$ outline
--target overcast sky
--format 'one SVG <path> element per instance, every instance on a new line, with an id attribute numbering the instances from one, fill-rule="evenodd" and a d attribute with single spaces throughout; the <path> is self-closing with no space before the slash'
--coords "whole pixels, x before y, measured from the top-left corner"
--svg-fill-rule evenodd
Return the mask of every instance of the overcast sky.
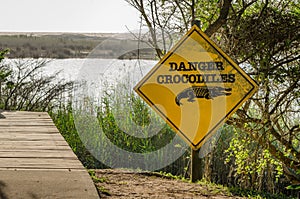
<path id="1" fill-rule="evenodd" d="M 79 32 L 101 32 L 105 33 L 110 32 L 114 33 L 121 32 L 127 32 L 126 25 L 130 30 L 134 30 L 138 29 L 139 13 L 124 0 L 0 0 L 0 17 L 1 21 L 0 26 L 0 32 Z"/>

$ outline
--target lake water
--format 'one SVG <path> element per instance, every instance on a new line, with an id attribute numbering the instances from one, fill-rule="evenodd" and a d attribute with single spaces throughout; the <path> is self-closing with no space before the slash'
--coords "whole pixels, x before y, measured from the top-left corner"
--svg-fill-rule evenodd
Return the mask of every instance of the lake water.
<path id="1" fill-rule="evenodd" d="M 56 59 L 50 60 L 43 68 L 43 75 L 50 75 L 56 72 L 60 71 L 59 77 L 69 80 L 75 80 L 81 77 L 83 75 L 79 73 L 88 73 L 92 76 L 99 74 L 105 75 L 106 74 L 112 73 L 115 75 L 119 75 L 123 73 L 128 70 L 135 70 L 136 68 L 136 73 L 146 72 L 154 66 L 158 61 L 142 60 L 129 60 L 107 59 L 94 59 L 88 58 L 90 59 Z M 4 59 L 3 62 L 5 64 L 9 64 L 13 66 L 17 63 L 27 62 L 31 62 L 33 63 L 39 59 L 30 59 L 24 58 L 26 59 Z"/>
<path id="2" fill-rule="evenodd" d="M 121 79 L 126 78 L 129 74 L 131 79 L 137 80 L 147 73 L 158 61 L 142 60 L 129 60 L 107 59 L 90 59 L 54 59 L 49 61 L 42 70 L 41 74 L 46 76 L 54 74 L 60 71 L 57 78 L 62 79 L 74 81 L 79 81 L 83 80 L 90 81 L 100 81 L 115 82 Z M 4 59 L 2 63 L 7 64 L 14 66 L 23 62 L 33 63 L 39 60 L 35 59 Z"/>
<path id="3" fill-rule="evenodd" d="M 86 59 L 56 59 L 50 60 L 40 71 L 39 75 L 46 76 L 52 75 L 58 72 L 56 81 L 73 81 L 81 83 L 74 91 L 73 97 L 78 98 L 88 97 L 92 99 L 100 99 L 104 92 L 110 89 L 115 90 L 121 84 L 126 86 L 122 89 L 126 92 L 131 92 L 133 88 L 152 67 L 154 67 L 157 61 L 145 60 L 130 60 L 108 59 L 96 59 L 88 58 Z M 25 67 L 31 68 L 39 61 L 43 61 L 46 59 L 32 59 L 28 58 L 26 59 L 4 59 L 2 64 L 8 64 L 14 68 L 18 65 L 26 63 Z"/>

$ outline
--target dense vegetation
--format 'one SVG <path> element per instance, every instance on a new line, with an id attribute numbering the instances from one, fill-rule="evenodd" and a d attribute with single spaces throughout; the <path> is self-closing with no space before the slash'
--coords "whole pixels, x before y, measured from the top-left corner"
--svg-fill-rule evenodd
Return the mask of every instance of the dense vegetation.
<path id="1" fill-rule="evenodd" d="M 153 58 L 153 51 L 151 48 L 138 50 L 141 52 L 134 51 L 135 50 L 124 53 L 124 49 L 121 47 L 136 49 L 138 42 L 132 38 L 132 35 L 122 34 L 100 34 L 58 33 L 13 33 L 2 33 L 0 36 L 0 49 L 10 49 L 9 53 L 5 56 L 9 58 L 53 58 L 57 59 L 76 58 L 86 58 L 97 45 L 101 44 L 101 46 L 97 48 L 97 52 L 92 53 L 99 58 L 137 58 L 138 53 L 140 58 L 147 59 Z M 122 57 L 118 56 L 122 55 Z"/>
<path id="2" fill-rule="evenodd" d="M 235 178 L 234 184 L 247 188 L 260 190 L 277 191 L 278 182 L 282 182 L 283 175 L 295 184 L 299 183 L 300 155 L 299 96 L 300 90 L 299 53 L 300 29 L 299 25 L 300 13 L 299 6 L 295 0 L 271 1 L 248 0 L 200 1 L 193 0 L 183 1 L 173 1 L 163 0 L 159 1 L 143 0 L 126 0 L 140 12 L 145 26 L 149 28 L 149 43 L 156 49 L 157 55 L 161 57 L 169 48 L 170 35 L 177 34 L 182 34 L 188 30 L 194 20 L 200 20 L 200 24 L 205 33 L 209 36 L 256 80 L 259 85 L 259 90 L 256 95 L 246 102 L 240 110 L 231 118 L 227 122 L 232 129 L 230 144 L 221 150 L 222 155 L 226 151 L 228 156 L 225 162 L 231 166 L 229 168 L 216 161 L 217 155 L 220 145 L 210 154 L 206 157 L 205 172 L 209 180 L 219 181 L 225 173 L 228 179 Z"/>
<path id="3" fill-rule="evenodd" d="M 0 48 L 4 49 L 8 48 L 11 50 L 7 56 L 10 58 L 72 58 L 77 58 L 84 57 L 94 48 L 102 41 L 106 39 L 105 37 L 96 37 L 72 34 L 55 34 L 51 35 L 43 34 L 33 34 L 28 33 L 20 34 L 11 34 L 7 33 L 7 35 L 4 34 L 0 35 Z"/>
<path id="4" fill-rule="evenodd" d="M 17 87 L 14 92 L 19 93 L 24 97 L 19 99 L 26 102 L 16 107 L 14 104 L 18 104 L 16 99 L 7 101 L 14 102 L 5 105 L 6 98 L 13 85 L 10 81 L 13 73 L 2 65 L 1 73 L 5 79 L 2 79 L 2 88 L 1 86 L 2 96 L 1 107 L 14 110 L 29 110 L 36 111 L 43 110 L 48 110 L 56 125 L 71 147 L 83 164 L 88 168 L 107 168 L 107 166 L 100 162 L 86 149 L 86 145 L 78 134 L 74 120 L 74 114 L 71 102 L 66 104 L 62 103 L 64 97 L 70 97 L 70 93 L 73 83 L 64 84 L 66 87 L 60 87 L 56 90 L 52 89 L 54 93 L 58 93 L 55 98 L 51 98 L 46 104 L 44 100 L 37 101 L 40 106 L 30 106 L 32 100 L 25 100 L 27 96 L 32 96 L 35 92 L 39 97 L 44 95 L 43 89 L 37 90 L 22 89 L 26 87 Z M 130 151 L 141 152 L 145 152 L 155 150 L 166 144 L 175 134 L 166 126 L 163 132 L 148 139 L 135 139 L 122 132 L 116 123 L 113 109 L 119 109 L 112 97 L 106 96 L 103 100 L 102 109 L 97 108 L 97 113 L 98 123 L 105 131 L 105 135 L 109 137 L 111 141 L 119 147 Z M 234 172 L 235 166 L 229 160 L 231 156 L 224 156 L 224 153 L 231 150 L 230 141 L 235 143 L 240 141 L 238 138 L 235 138 L 236 134 L 240 135 L 243 133 L 230 126 L 224 126 L 217 144 L 214 148 L 213 152 L 209 154 L 205 160 L 205 177 L 216 183 L 225 185 L 238 187 L 240 178 Z M 168 173 L 172 174 L 189 178 L 189 150 L 184 155 L 172 164 L 167 167 L 159 170 Z M 147 123 L 148 119 L 149 108 L 138 98 L 132 96 L 127 99 L 134 104 L 135 116 L 139 123 Z M 286 196 L 280 195 L 274 195 L 244 190 L 236 188 L 231 188 L 232 192 L 238 195 L 244 196 L 251 195 L 263 195 L 267 198 L 281 198 Z M 280 192 L 273 191 L 273 193 L 288 193 L 284 188 L 291 183 L 280 174 L 279 179 L 275 185 Z M 35 88 L 33 85 L 25 81 L 26 78 L 21 78 L 24 84 Z M 35 65 L 38 60 L 32 60 L 30 64 Z M 94 144 L 98 143 L 98 137 L 95 137 Z M 83 122 L 87 123 L 86 117 L 83 117 Z M 87 133 L 93 131 L 93 129 L 87 129 Z M 21 91 L 28 94 L 26 95 L 22 94 Z M 39 67 L 43 66 L 44 62 L 38 62 L 43 64 Z M 35 73 L 37 69 L 34 69 L 33 74 Z M 124 120 L 123 124 L 128 125 Z M 44 77 L 41 79 L 46 79 L 49 77 Z M 22 72 L 19 74 L 27 74 Z M 243 143 L 243 138 L 240 139 Z M 248 168 L 251 172 L 251 167 Z M 282 181 L 284 178 L 286 182 Z M 0 55 L 3 56 L 4 52 Z M 266 160 L 266 157 L 262 162 Z"/>

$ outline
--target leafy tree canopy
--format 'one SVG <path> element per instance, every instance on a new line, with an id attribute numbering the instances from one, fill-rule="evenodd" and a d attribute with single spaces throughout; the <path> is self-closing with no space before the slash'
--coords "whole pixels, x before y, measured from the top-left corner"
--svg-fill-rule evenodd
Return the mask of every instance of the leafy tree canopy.
<path id="1" fill-rule="evenodd" d="M 172 46 L 179 37 L 174 35 L 180 35 L 186 32 L 191 26 L 191 22 L 198 19 L 205 33 L 209 36 L 227 53 L 256 80 L 259 85 L 259 91 L 249 100 L 237 112 L 228 122 L 251 138 L 252 145 L 248 145 L 253 150 L 260 151 L 261 154 L 270 154 L 270 158 L 280 161 L 285 172 L 292 181 L 300 182 L 300 178 L 297 172 L 300 168 L 300 102 L 299 98 L 300 94 L 300 57 L 299 53 L 300 29 L 299 25 L 300 11 L 298 0 L 284 0 L 280 1 L 274 0 L 215 0 L 211 1 L 189 0 L 162 0 L 158 1 L 150 0 L 126 0 L 130 4 L 140 12 L 143 25 L 149 28 L 148 39 L 160 58 Z"/>

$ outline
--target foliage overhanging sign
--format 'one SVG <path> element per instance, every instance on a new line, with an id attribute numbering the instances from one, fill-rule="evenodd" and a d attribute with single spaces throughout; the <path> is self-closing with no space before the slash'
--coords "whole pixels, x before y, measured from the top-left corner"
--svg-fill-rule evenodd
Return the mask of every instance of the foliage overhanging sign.
<path id="1" fill-rule="evenodd" d="M 152 69 L 135 87 L 134 90 L 182 137 L 194 150 L 199 149 L 208 138 L 215 133 L 218 128 L 248 99 L 257 91 L 258 87 L 255 81 L 250 77 L 227 55 L 195 25 L 186 33 L 186 34 Z"/>

